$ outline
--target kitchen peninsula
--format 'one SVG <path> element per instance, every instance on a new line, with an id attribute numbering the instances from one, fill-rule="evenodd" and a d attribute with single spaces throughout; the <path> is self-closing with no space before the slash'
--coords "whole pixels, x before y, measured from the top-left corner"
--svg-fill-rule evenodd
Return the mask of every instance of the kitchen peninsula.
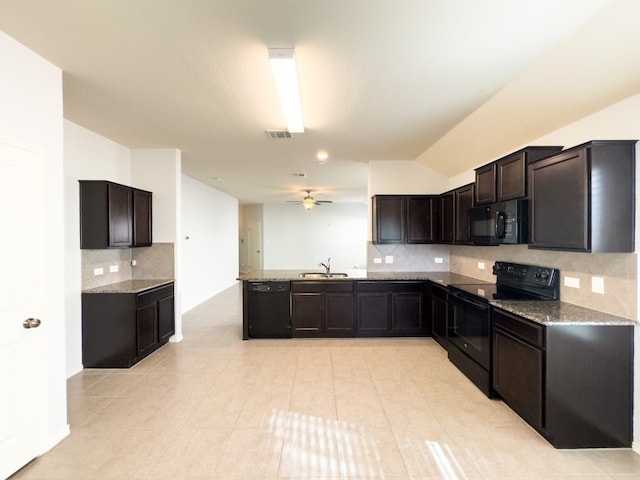
<path id="1" fill-rule="evenodd" d="M 273 270 L 245 274 L 240 277 L 243 284 L 243 339 L 258 338 L 431 336 L 447 350 L 451 361 L 490 398 L 500 398 L 556 448 L 575 448 L 630 447 L 632 435 L 633 360 L 633 334 L 635 321 L 556 300 L 537 301 L 493 299 L 486 281 L 450 272 L 359 272 L 349 277 L 317 278 L 300 278 L 301 271 Z M 487 332 L 461 332 L 455 325 L 459 319 L 452 286 L 473 287 L 487 296 L 485 307 L 479 306 L 489 316 Z M 464 351 L 454 348 L 451 340 L 452 328 L 468 339 L 469 346 L 486 338 L 489 362 L 484 377 L 479 377 L 471 359 Z M 259 322 L 280 322 L 274 331 Z"/>
<path id="2" fill-rule="evenodd" d="M 239 278 L 243 284 L 243 339 L 268 337 L 268 335 L 252 336 L 251 329 L 252 306 L 257 309 L 258 304 L 250 306 L 252 294 L 250 286 L 260 284 L 266 287 L 271 281 L 287 286 L 281 296 L 290 315 L 288 319 L 290 331 L 288 335 L 278 335 L 278 337 L 332 337 L 415 336 L 437 336 L 438 321 L 447 315 L 447 289 L 450 285 L 467 284 L 482 284 L 486 281 L 448 271 L 418 272 L 368 272 L 364 270 L 350 271 L 347 277 L 321 278 L 301 278 L 302 270 L 266 270 L 241 274 Z M 634 320 L 558 301 L 546 302 L 534 302 L 491 300 L 491 304 L 542 325 L 636 325 Z M 332 324 L 332 313 L 343 317 L 340 321 L 342 328 L 336 329 L 326 327 Z M 309 302 L 315 302 L 309 311 L 303 307 Z M 309 324 L 310 318 L 301 318 L 314 314 L 316 318 Z M 335 309 L 338 301 L 342 308 Z M 446 336 L 446 330 L 439 334 Z"/>

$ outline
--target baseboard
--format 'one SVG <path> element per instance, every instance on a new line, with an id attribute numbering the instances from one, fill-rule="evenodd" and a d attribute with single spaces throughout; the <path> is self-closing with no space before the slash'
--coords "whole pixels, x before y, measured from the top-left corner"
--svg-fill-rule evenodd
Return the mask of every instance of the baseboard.
<path id="1" fill-rule="evenodd" d="M 52 435 L 48 438 L 46 440 L 43 444 L 41 448 L 40 456 L 44 454 L 50 450 L 54 447 L 70 434 L 70 427 L 67 423 L 64 428 Z"/>

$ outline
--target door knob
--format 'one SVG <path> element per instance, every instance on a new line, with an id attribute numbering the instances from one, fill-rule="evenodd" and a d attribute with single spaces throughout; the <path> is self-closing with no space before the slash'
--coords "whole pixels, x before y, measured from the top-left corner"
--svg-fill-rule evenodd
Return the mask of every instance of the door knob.
<path id="1" fill-rule="evenodd" d="M 23 323 L 23 328 L 27 329 L 36 328 L 40 326 L 41 325 L 41 321 L 40 319 L 32 318 L 27 318 Z"/>

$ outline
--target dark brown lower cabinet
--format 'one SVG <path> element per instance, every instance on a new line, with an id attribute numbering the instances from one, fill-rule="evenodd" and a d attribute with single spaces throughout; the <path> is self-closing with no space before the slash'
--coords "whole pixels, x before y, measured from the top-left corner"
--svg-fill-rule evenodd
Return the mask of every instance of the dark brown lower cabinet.
<path id="1" fill-rule="evenodd" d="M 447 346 L 448 309 L 448 294 L 446 288 L 435 285 L 431 285 L 431 307 L 432 329 L 432 336 L 440 345 L 446 348 Z"/>
<path id="2" fill-rule="evenodd" d="M 427 324 L 424 306 L 424 282 L 420 281 L 358 281 L 357 286 L 357 336 L 420 336 L 428 334 Z"/>
<path id="3" fill-rule="evenodd" d="M 311 281 L 291 282 L 291 309 L 292 337 L 349 337 L 354 335 L 355 327 L 354 281 L 327 280 L 315 282 Z"/>
<path id="4" fill-rule="evenodd" d="M 499 309 L 493 308 L 494 331 L 493 338 L 493 389 L 506 403 L 556 448 L 603 448 L 630 447 L 632 439 L 633 373 L 633 326 L 625 325 L 554 324 L 541 325 Z"/>
<path id="5" fill-rule="evenodd" d="M 130 367 L 166 343 L 175 332 L 174 297 L 174 287 L 172 283 L 136 293 L 82 293 L 82 345 L 83 367 L 88 368 L 126 368 Z"/>

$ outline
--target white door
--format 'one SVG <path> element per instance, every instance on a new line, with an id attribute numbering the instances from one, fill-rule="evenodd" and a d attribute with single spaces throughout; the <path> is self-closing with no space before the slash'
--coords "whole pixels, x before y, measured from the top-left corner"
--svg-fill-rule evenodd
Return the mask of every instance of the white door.
<path id="1" fill-rule="evenodd" d="M 44 263 L 42 227 L 44 220 L 44 165 L 38 153 L 5 144 L 0 142 L 0 248 L 2 255 L 0 282 L 0 477 L 4 479 L 37 456 L 42 444 L 48 399 L 43 367 L 45 346 L 44 337 L 47 325 L 42 316 L 44 301 Z M 25 328 L 22 323 L 31 318 L 42 320 L 42 325 L 37 328 Z"/>
<path id="2" fill-rule="evenodd" d="M 255 271 L 262 270 L 263 261 L 262 258 L 262 245 L 261 226 L 261 222 L 249 221 L 248 224 L 248 239 L 249 261 L 249 271 Z"/>

